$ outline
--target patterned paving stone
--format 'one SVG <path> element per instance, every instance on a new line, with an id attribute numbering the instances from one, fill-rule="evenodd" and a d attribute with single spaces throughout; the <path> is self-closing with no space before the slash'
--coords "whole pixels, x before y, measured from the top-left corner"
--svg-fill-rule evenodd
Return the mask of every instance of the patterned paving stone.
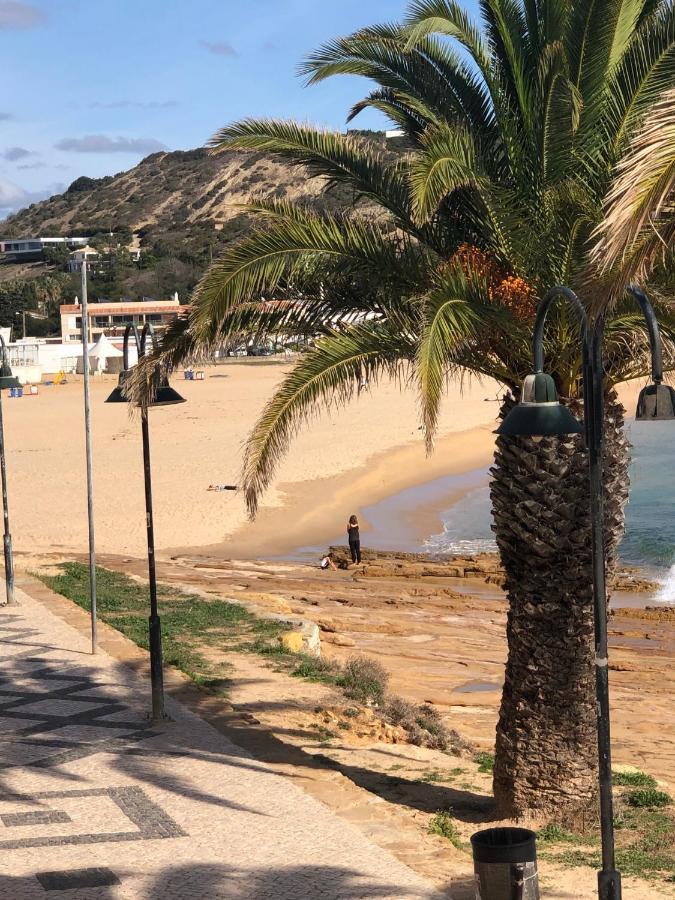
<path id="1" fill-rule="evenodd" d="M 319 900 L 352 900 L 379 898 L 426 900 L 442 897 L 413 872 L 292 783 L 249 756 L 172 699 L 166 701 L 172 721 L 158 728 L 148 724 L 149 683 L 101 651 L 91 657 L 86 638 L 19 590 L 20 608 L 0 611 L 0 896 L 20 900 L 37 900 L 48 892 L 73 900 Z"/>

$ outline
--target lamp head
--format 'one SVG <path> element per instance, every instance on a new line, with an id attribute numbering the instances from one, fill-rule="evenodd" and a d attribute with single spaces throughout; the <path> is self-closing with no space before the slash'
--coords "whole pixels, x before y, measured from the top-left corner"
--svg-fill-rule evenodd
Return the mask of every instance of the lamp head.
<path id="1" fill-rule="evenodd" d="M 675 419 L 675 391 L 672 387 L 658 383 L 653 383 L 642 390 L 639 395 L 635 420 L 642 421 L 670 420 Z"/>
<path id="2" fill-rule="evenodd" d="M 163 376 L 157 389 L 153 401 L 148 404 L 148 407 L 165 406 L 186 402 L 184 398 L 174 389 L 169 385 L 167 377 Z M 125 381 L 131 373 L 131 370 L 122 370 L 119 375 L 118 385 L 113 390 L 105 402 L 114 403 L 127 403 L 129 402 L 123 391 Z"/>
<path id="3" fill-rule="evenodd" d="M 119 373 L 118 384 L 109 395 L 105 402 L 110 403 L 127 403 L 128 401 L 123 392 L 123 388 L 125 380 L 131 372 L 125 369 Z"/>
<path id="4" fill-rule="evenodd" d="M 156 391 L 153 401 L 148 405 L 152 407 L 172 405 L 187 402 L 176 390 L 169 385 L 168 379 L 164 374 Z"/>
<path id="5" fill-rule="evenodd" d="M 583 432 L 583 424 L 575 418 L 567 407 L 560 403 L 553 379 L 550 375 L 541 372 L 526 377 L 523 386 L 521 402 L 514 406 L 504 419 L 497 430 L 497 434 L 512 436 L 558 436 Z"/>

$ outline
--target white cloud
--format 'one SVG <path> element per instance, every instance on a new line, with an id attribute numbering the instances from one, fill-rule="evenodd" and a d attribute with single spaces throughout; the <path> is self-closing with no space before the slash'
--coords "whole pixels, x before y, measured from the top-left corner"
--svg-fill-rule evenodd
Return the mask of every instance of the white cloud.
<path id="1" fill-rule="evenodd" d="M 228 57 L 235 57 L 239 55 L 233 46 L 227 42 L 219 41 L 221 42 L 213 42 L 204 40 L 200 40 L 200 45 L 213 54 Z"/>
<path id="2" fill-rule="evenodd" d="M 33 203 L 37 202 L 64 191 L 66 186 L 61 183 L 54 183 L 35 191 L 29 191 L 6 179 L 0 179 L 0 219 L 5 217 Z"/>
<path id="3" fill-rule="evenodd" d="M 151 138 L 140 138 L 112 137 L 100 134 L 88 135 L 78 138 L 64 138 L 55 144 L 56 149 L 69 152 L 88 153 L 119 153 L 138 154 L 143 155 L 169 149 L 158 140 Z"/>
<path id="4" fill-rule="evenodd" d="M 46 16 L 43 10 L 29 4 L 21 2 L 17 0 L 0 0 L 0 30 L 20 30 L 33 28 L 43 24 L 46 20 Z"/>

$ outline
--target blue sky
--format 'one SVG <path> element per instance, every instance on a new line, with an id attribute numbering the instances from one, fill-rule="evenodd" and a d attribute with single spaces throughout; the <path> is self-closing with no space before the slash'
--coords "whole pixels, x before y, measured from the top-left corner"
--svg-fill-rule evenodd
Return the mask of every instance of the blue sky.
<path id="1" fill-rule="evenodd" d="M 216 129 L 230 121 L 247 116 L 291 117 L 342 129 L 348 107 L 367 92 L 367 83 L 355 78 L 337 78 L 317 87 L 305 88 L 295 72 L 298 61 L 323 42 L 368 24 L 399 19 L 407 8 L 406 0 L 69 0 L 0 0 L 0 47 L 4 65 L 0 109 L 0 215 L 61 190 L 81 174 L 96 177 L 128 169 L 155 149 L 186 149 L 202 145 Z M 360 127 L 382 127 L 383 121 L 374 113 L 365 113 L 357 121 Z"/>

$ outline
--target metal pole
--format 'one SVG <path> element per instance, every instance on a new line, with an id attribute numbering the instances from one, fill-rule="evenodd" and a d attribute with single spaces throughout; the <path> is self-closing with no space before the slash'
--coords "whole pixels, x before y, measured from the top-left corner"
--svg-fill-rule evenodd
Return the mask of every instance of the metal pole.
<path id="1" fill-rule="evenodd" d="M 151 675 L 152 707 L 152 721 L 158 722 L 166 718 L 164 707 L 163 672 L 161 628 L 160 618 L 158 614 L 156 577 L 151 472 L 148 415 L 147 404 L 142 404 L 141 412 L 146 515 L 150 600 L 149 634 Z"/>
<path id="2" fill-rule="evenodd" d="M 87 281 L 87 264 L 85 259 L 82 264 L 82 303 L 81 307 L 82 321 L 81 334 L 82 338 L 83 360 L 84 400 L 86 466 L 89 554 L 90 595 L 91 637 L 91 650 L 92 654 L 96 652 L 97 639 L 97 609 L 96 564 L 94 528 L 93 489 L 93 467 L 90 410 L 90 373 L 88 347 L 88 304 Z"/>
<path id="3" fill-rule="evenodd" d="M 601 900 L 622 900 L 621 877 L 615 866 L 615 856 L 612 783 L 608 662 L 606 567 L 604 521 L 603 448 L 604 373 L 601 354 L 604 323 L 599 319 L 590 338 L 584 390 L 584 414 L 588 439 L 590 493 L 591 509 L 591 530 L 595 643 L 596 702 L 602 859 L 602 870 L 598 872 L 598 895 Z"/>
<path id="4" fill-rule="evenodd" d="M 4 526 L 4 534 L 3 538 L 6 592 L 6 605 L 17 605 L 14 593 L 14 573 L 12 543 L 9 525 L 9 519 L 5 455 L 4 428 L 2 410 L 2 392 L 0 389 L 0 466 L 2 490 L 2 495 Z"/>
<path id="5" fill-rule="evenodd" d="M 604 517 L 603 453 L 604 431 L 604 369 L 602 361 L 602 345 L 604 326 L 602 319 L 598 320 L 593 328 L 589 327 L 584 308 L 577 296 L 568 288 L 558 286 L 550 290 L 543 300 L 538 310 L 533 340 L 535 371 L 543 371 L 544 359 L 543 337 L 546 314 L 553 300 L 559 297 L 565 298 L 579 316 L 583 341 L 583 368 L 585 436 L 589 458 L 589 476 L 595 652 L 596 702 L 599 794 L 602 853 L 602 869 L 598 873 L 598 900 L 622 900 L 621 874 L 616 869 L 613 812 L 608 665 L 606 565 Z M 655 323 L 648 320 L 653 367 L 659 367 L 660 344 Z"/>

